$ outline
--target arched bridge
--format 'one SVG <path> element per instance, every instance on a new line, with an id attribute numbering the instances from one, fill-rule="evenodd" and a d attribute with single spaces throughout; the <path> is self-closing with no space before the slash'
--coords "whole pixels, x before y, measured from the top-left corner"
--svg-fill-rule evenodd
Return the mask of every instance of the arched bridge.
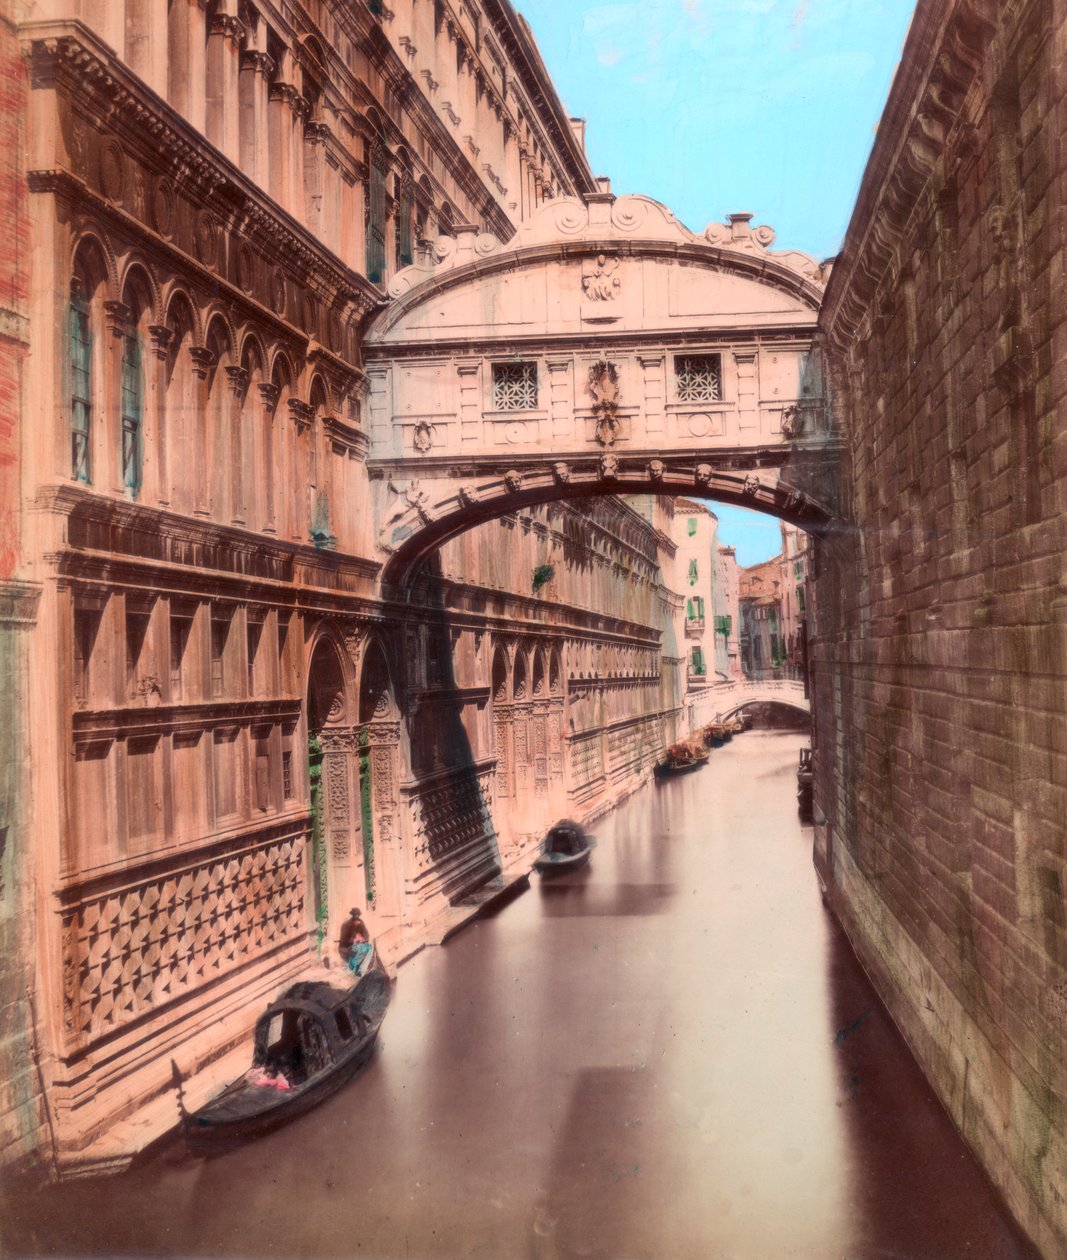
<path id="1" fill-rule="evenodd" d="M 830 498 L 820 479 L 837 445 L 824 420 L 821 382 L 810 351 L 825 275 L 816 261 L 796 251 L 771 251 L 774 233 L 742 214 L 693 234 L 658 202 L 606 192 L 549 202 L 522 225 L 507 246 L 474 228 L 460 228 L 396 276 L 389 305 L 370 326 L 366 343 L 369 456 L 378 543 L 389 556 L 382 575 L 385 585 L 400 584 L 425 553 L 471 525 L 538 502 L 606 493 L 684 494 L 736 502 L 818 531 L 832 521 Z"/>
<path id="2" fill-rule="evenodd" d="M 712 705 L 717 706 L 717 716 L 721 719 L 731 717 L 747 706 L 756 703 L 771 703 L 780 704 L 809 715 L 811 711 L 810 702 L 804 693 L 803 682 L 791 680 L 767 680 L 763 681 L 741 681 L 722 684 L 714 689 L 710 696 Z"/>

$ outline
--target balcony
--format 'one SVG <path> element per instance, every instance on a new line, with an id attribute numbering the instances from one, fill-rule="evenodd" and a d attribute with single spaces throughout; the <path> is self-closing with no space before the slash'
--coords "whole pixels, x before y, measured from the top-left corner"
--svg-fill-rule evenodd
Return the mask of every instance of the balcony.
<path id="1" fill-rule="evenodd" d="M 705 629 L 705 618 L 702 617 L 686 618 L 685 628 L 685 632 L 687 636 L 699 638 L 703 636 Z"/>

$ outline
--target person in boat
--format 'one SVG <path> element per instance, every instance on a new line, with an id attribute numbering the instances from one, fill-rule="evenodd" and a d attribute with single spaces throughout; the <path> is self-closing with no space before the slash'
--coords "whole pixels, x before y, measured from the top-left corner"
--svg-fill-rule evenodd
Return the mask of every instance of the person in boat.
<path id="1" fill-rule="evenodd" d="M 353 907 L 350 911 L 350 917 L 341 927 L 339 946 L 340 956 L 354 975 L 359 975 L 372 949 L 367 928 L 361 917 L 361 910 Z"/>

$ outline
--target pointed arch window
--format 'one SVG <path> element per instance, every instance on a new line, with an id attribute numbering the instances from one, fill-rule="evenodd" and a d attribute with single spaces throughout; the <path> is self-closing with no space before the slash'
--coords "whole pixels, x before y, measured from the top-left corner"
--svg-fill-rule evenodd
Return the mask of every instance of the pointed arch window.
<path id="1" fill-rule="evenodd" d="M 121 458 L 122 484 L 135 498 L 141 488 L 143 467 L 144 374 L 141 341 L 138 328 L 132 324 L 124 333 L 121 378 Z"/>
<path id="2" fill-rule="evenodd" d="M 92 332 L 89 301 L 80 287 L 75 287 L 70 303 L 68 332 L 71 406 L 70 417 L 71 459 L 71 477 L 87 484 L 91 483 L 91 454 L 90 447 L 93 403 Z"/>

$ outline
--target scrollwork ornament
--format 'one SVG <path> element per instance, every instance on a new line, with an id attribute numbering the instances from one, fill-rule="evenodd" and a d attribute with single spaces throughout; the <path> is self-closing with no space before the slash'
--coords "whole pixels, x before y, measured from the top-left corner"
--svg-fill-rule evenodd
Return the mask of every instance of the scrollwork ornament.
<path id="1" fill-rule="evenodd" d="M 175 191 L 172 182 L 166 177 L 161 177 L 155 183 L 151 196 L 151 212 L 153 223 L 157 232 L 166 239 L 173 239 L 175 220 Z"/>
<path id="2" fill-rule="evenodd" d="M 196 220 L 194 235 L 195 246 L 198 259 L 207 267 L 214 267 L 217 258 L 220 229 L 218 221 L 212 212 L 205 210 L 199 213 Z"/>

